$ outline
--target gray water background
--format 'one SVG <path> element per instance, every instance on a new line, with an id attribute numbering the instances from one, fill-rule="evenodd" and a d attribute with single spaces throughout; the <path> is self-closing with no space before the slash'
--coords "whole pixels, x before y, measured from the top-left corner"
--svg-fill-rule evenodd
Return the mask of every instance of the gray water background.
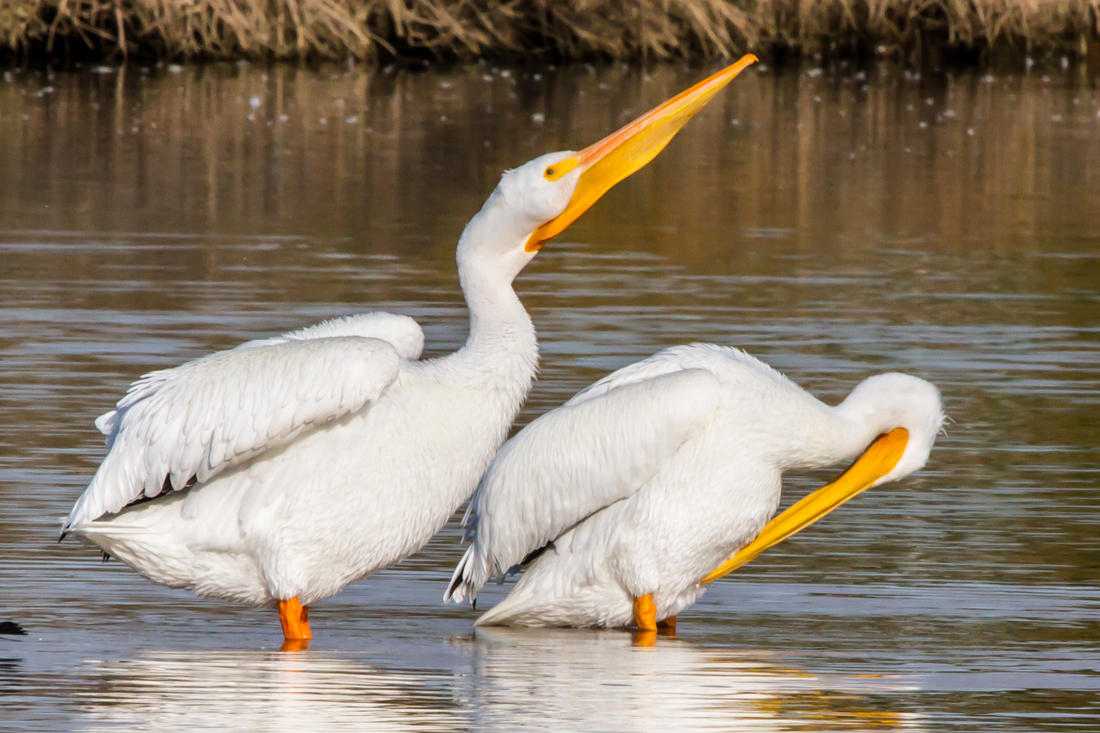
<path id="1" fill-rule="evenodd" d="M 19 621 L 30 635 L 0 638 L 0 730 L 243 730 L 1092 730 L 1100 719 L 1100 92 L 1070 68 L 1006 76 L 963 73 L 921 78 L 885 67 L 747 71 L 690 124 L 653 164 L 615 189 L 537 257 L 515 285 L 539 329 L 543 368 L 521 424 L 602 375 L 673 344 L 700 341 L 743 346 L 829 402 L 839 400 L 864 376 L 887 370 L 909 371 L 939 384 L 951 422 L 925 470 L 903 482 L 875 489 L 713 587 L 680 621 L 679 636 L 640 649 L 626 632 L 472 630 L 470 608 L 440 605 L 444 583 L 461 552 L 456 518 L 421 553 L 313 608 L 315 640 L 307 652 L 283 653 L 273 611 L 241 608 L 161 588 L 73 543 L 56 544 L 57 528 L 105 452 L 92 422 L 142 373 L 329 317 L 377 308 L 407 313 L 424 325 L 431 356 L 459 347 L 468 326 L 453 264 L 456 238 L 505 170 L 544 152 L 584 146 L 712 71 L 709 67 L 464 67 L 418 71 L 222 65 L 148 68 L 132 65 L 53 72 L 8 70 L 0 88 L 0 619 Z M 828 479 L 832 471 L 789 475 L 785 504 Z"/>

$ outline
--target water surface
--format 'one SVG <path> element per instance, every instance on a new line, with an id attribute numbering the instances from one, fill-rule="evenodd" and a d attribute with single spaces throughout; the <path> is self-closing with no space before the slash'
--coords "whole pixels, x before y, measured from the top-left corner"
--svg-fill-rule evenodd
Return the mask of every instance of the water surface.
<path id="1" fill-rule="evenodd" d="M 452 259 L 458 234 L 506 169 L 544 152 L 582 147 L 706 74 L 707 68 L 465 68 L 417 73 L 212 66 L 191 69 L 89 68 L 66 73 L 8 72 L 0 86 L 0 616 L 26 625 L 28 637 L 0 637 L 0 726 L 22 731 L 90 729 L 567 730 L 1088 730 L 1100 716 L 1100 447 L 1100 93 L 1069 75 L 915 77 L 892 72 L 746 73 L 700 114 L 652 165 L 617 188 L 535 259 L 515 285 L 538 327 L 543 356 L 540 378 L 520 420 L 524 423 L 605 373 L 673 344 L 705 341 L 744 347 L 830 402 L 876 371 L 904 370 L 939 384 L 952 422 L 922 473 L 863 496 L 718 584 L 681 619 L 678 636 L 641 649 L 626 632 L 472 630 L 470 608 L 440 605 L 444 584 L 461 551 L 456 519 L 418 555 L 316 606 L 310 651 L 283 654 L 273 611 L 239 608 L 161 588 L 73 543 L 56 544 L 56 530 L 106 450 L 92 423 L 143 372 L 337 315 L 384 307 L 419 319 L 435 356 L 461 345 L 467 326 Z M 813 471 L 789 476 L 784 499 L 790 502 L 832 475 Z"/>

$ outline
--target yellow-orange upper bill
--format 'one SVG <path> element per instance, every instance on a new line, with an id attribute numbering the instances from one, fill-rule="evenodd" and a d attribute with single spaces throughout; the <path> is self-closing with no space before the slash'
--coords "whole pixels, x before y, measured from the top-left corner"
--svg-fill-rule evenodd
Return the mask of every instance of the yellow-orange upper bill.
<path id="1" fill-rule="evenodd" d="M 582 171 L 574 193 L 564 212 L 534 232 L 526 245 L 527 251 L 536 251 L 546 241 L 563 231 L 615 184 L 648 164 L 668 143 L 680 128 L 746 67 L 758 60 L 755 55 L 747 54 L 738 61 L 669 100 L 600 141 L 552 167 L 565 172 L 579 167 Z"/>
<path id="2" fill-rule="evenodd" d="M 897 428 L 875 440 L 851 467 L 836 480 L 805 497 L 767 524 L 755 540 L 741 549 L 732 557 L 705 577 L 701 582 L 705 584 L 721 578 L 750 561 L 767 549 L 820 519 L 837 507 L 873 485 L 878 480 L 892 471 L 902 456 L 908 441 L 908 431 L 903 428 Z"/>

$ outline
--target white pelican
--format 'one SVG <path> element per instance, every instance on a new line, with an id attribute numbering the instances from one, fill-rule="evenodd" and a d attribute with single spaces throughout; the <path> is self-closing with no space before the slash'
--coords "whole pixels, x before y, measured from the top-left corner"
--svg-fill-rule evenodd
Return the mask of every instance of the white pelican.
<path id="1" fill-rule="evenodd" d="M 545 241 L 561 232 L 616 183 L 646 165 L 696 112 L 756 58 L 748 55 L 585 150 L 544 155 L 508 173 L 462 234 L 457 249 L 458 274 L 470 313 L 470 333 L 464 348 L 444 358 L 420 362 L 424 333 L 411 318 L 372 312 L 253 342 L 142 377 L 96 425 L 106 435 L 109 452 L 62 526 L 62 538 L 70 531 L 158 583 L 242 603 L 277 606 L 287 641 L 311 639 L 307 606 L 413 553 L 431 538 L 469 495 L 507 433 L 535 376 L 538 354 L 534 327 L 511 286 Z"/>
<path id="2" fill-rule="evenodd" d="M 704 585 L 724 575 L 867 488 L 899 479 L 923 467 L 944 418 L 937 388 L 922 379 L 892 372 L 863 380 L 837 407 L 828 407 L 764 363 L 737 349 L 700 344 L 671 348 L 607 376 L 524 428 L 500 450 L 478 487 L 465 517 L 472 543 L 455 570 L 445 600 L 475 599 L 478 590 L 491 576 L 525 569 L 506 599 L 477 619 L 476 625 L 623 627 L 633 621 L 641 632 L 674 625 L 676 615 L 701 597 Z M 768 524 L 780 501 L 782 474 L 789 469 L 828 466 L 863 454 L 839 479 L 802 500 Z"/>

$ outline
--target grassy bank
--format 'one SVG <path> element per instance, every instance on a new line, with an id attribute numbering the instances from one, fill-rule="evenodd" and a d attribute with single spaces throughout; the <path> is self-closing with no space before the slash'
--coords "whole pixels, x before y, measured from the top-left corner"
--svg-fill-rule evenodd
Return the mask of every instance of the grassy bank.
<path id="1" fill-rule="evenodd" d="M 774 57 L 815 53 L 844 56 L 891 55 L 913 65 L 953 58 L 974 61 L 1054 53 L 1081 56 L 1100 53 L 1100 0 L 0 0 L 0 49 L 20 55 L 102 57 L 138 54 L 172 58 L 371 59 L 399 56 L 450 58 L 494 57 L 517 58 L 535 54 L 554 59 L 619 59 L 733 56 L 750 49 Z"/>

